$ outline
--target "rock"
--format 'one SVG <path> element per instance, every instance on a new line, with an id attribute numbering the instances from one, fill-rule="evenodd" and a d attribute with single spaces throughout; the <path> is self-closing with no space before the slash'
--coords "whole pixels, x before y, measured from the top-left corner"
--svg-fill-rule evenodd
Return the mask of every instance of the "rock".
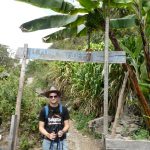
<path id="1" fill-rule="evenodd" d="M 99 134 L 103 133 L 103 117 L 99 117 L 101 118 L 97 118 L 88 122 L 88 126 L 90 130 Z M 109 124 L 112 120 L 112 118 L 110 115 L 108 118 L 108 119 Z"/>
<path id="2" fill-rule="evenodd" d="M 138 130 L 138 125 L 132 123 L 132 124 L 129 125 L 129 133 L 133 132 L 137 130 Z"/>
<path id="3" fill-rule="evenodd" d="M 123 136 L 120 134 L 116 134 L 115 138 L 118 139 L 123 139 Z"/>
<path id="4" fill-rule="evenodd" d="M 3 133 L 4 131 L 4 129 L 0 129 L 0 133 Z"/>
<path id="5" fill-rule="evenodd" d="M 33 83 L 33 79 L 35 78 L 31 77 L 27 79 L 27 85 L 31 85 Z"/>
<path id="6" fill-rule="evenodd" d="M 116 133 L 118 133 L 118 134 L 123 132 L 124 128 L 123 126 L 119 125 L 116 127 Z"/>

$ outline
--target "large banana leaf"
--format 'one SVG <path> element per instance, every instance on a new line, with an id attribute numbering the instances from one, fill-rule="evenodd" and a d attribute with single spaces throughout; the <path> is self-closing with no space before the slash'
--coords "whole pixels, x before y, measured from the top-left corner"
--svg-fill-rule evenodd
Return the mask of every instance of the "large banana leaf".
<path id="1" fill-rule="evenodd" d="M 142 0 L 142 6 L 145 7 L 150 7 L 150 1 L 148 0 Z"/>
<path id="2" fill-rule="evenodd" d="M 85 15 L 78 15 L 77 19 L 73 22 L 70 23 L 65 26 L 66 27 L 77 27 L 79 25 L 84 24 L 87 17 L 87 14 L 83 14 Z"/>
<path id="3" fill-rule="evenodd" d="M 86 29 L 85 30 L 86 26 L 85 25 L 79 26 L 77 26 L 81 23 L 76 23 L 81 19 L 82 21 L 80 22 L 83 23 L 85 19 L 85 18 L 84 19 L 81 17 L 80 19 L 67 25 L 65 26 L 70 28 L 66 29 L 68 28 L 61 30 L 63 31 L 57 31 L 55 35 L 55 33 L 50 34 L 42 39 L 44 40 L 42 41 L 47 42 L 52 42 L 52 40 L 58 40 L 62 39 L 69 38 L 76 35 L 77 36 L 82 36 L 87 34 Z M 113 28 L 119 29 L 120 28 L 128 28 L 136 26 L 136 20 L 135 15 L 129 15 L 131 16 L 127 16 L 123 18 L 113 19 L 110 20 L 110 27 Z M 73 29 L 72 31 L 70 27 L 73 27 Z M 62 35 L 62 38 L 59 37 Z M 83 17 L 87 17 L 85 16 L 84 16 Z M 67 35 L 68 33 L 68 37 Z M 79 32 L 80 31 L 82 32 Z"/>
<path id="4" fill-rule="evenodd" d="M 93 11 L 92 10 L 99 7 L 100 3 L 99 1 L 101 0 L 78 0 L 81 5 L 82 6 L 89 11 Z"/>
<path id="5" fill-rule="evenodd" d="M 54 11 L 62 13 L 68 13 L 76 7 L 70 3 L 63 0 L 16 0 L 18 1 L 25 2 L 33 5 L 39 7 L 44 8 L 48 8 Z"/>
<path id="6" fill-rule="evenodd" d="M 130 7 L 132 5 L 133 1 L 134 0 L 111 0 L 109 6 L 112 8 L 123 8 Z"/>
<path id="7" fill-rule="evenodd" d="M 43 38 L 42 38 L 44 42 L 49 43 L 53 41 L 66 39 L 67 38 L 71 38 L 77 36 L 85 35 L 86 31 L 86 29 L 85 25 L 81 24 L 83 25 L 81 25 L 71 28 L 67 27 L 69 28 L 65 28 L 61 30 L 55 32 L 48 35 Z"/>
<path id="8" fill-rule="evenodd" d="M 48 35 L 42 38 L 43 41 L 47 43 L 49 43 L 53 41 L 67 39 L 65 38 L 70 38 L 76 35 L 77 31 L 77 28 L 73 27 L 75 28 L 65 28 L 63 29 L 50 34 L 51 35 Z"/>
<path id="9" fill-rule="evenodd" d="M 135 15 L 130 15 L 122 18 L 112 19 L 110 21 L 110 27 L 113 28 L 119 29 L 122 28 L 128 28 L 133 27 L 137 25 L 136 23 L 136 19 Z"/>
<path id="10" fill-rule="evenodd" d="M 78 25 L 77 36 L 82 36 L 86 35 L 87 31 L 87 29 L 85 25 L 83 24 L 79 26 Z"/>
<path id="11" fill-rule="evenodd" d="M 134 0 L 112 0 L 112 2 L 120 4 L 126 4 L 134 2 Z"/>
<path id="12" fill-rule="evenodd" d="M 142 7 L 145 12 L 148 12 L 150 9 L 150 0 L 142 0 Z"/>
<path id="13" fill-rule="evenodd" d="M 83 8 L 75 8 L 68 14 L 73 15 L 78 13 L 82 14 L 80 13 L 88 13 L 87 9 Z"/>
<path id="14" fill-rule="evenodd" d="M 58 27 L 56 28 L 62 27 L 68 25 L 72 23 L 72 25 L 74 24 L 78 25 L 76 24 L 81 24 L 84 20 L 83 21 L 84 15 L 82 18 L 82 15 L 65 15 L 61 14 L 59 15 L 60 14 L 56 15 L 48 16 L 33 20 L 25 23 L 20 26 L 21 30 L 24 32 L 29 32 L 45 29 L 51 28 L 55 28 Z"/>
<path id="15" fill-rule="evenodd" d="M 90 15 L 92 13 L 87 14 L 79 15 L 66 15 L 60 14 L 58 15 L 48 16 L 30 21 L 26 23 L 22 24 L 20 28 L 25 32 L 30 32 L 45 29 L 54 28 L 65 27 L 69 29 L 64 29 L 61 31 L 57 31 L 56 34 L 54 33 L 47 36 L 42 39 L 46 42 L 52 41 L 50 40 L 55 37 L 55 39 L 60 39 L 58 34 L 63 35 L 63 39 L 67 37 L 66 34 L 67 32 L 70 38 L 70 36 L 74 35 L 75 32 L 77 36 L 86 34 L 86 32 L 85 25 L 83 29 L 78 25 L 85 24 L 87 26 L 88 19 L 87 21 L 88 16 L 92 19 Z M 41 7 L 48 8 L 55 8 L 55 11 L 59 12 L 64 11 L 62 12 L 67 12 L 69 11 L 61 8 L 65 8 L 61 6 L 61 5 L 65 4 L 73 7 L 68 7 L 70 8 L 69 12 L 71 13 L 75 13 L 79 11 L 83 11 L 86 12 L 86 10 L 90 11 L 95 12 L 94 9 L 100 6 L 100 2 L 107 2 L 104 0 L 79 0 L 80 4 L 84 7 L 77 8 L 72 5 L 68 5 L 68 3 L 63 0 L 42 0 L 44 1 L 38 0 L 40 1 L 34 0 L 21 0 L 19 1 L 27 2 L 34 5 Z M 134 15 L 133 15 L 122 18 L 112 19 L 110 21 L 110 27 L 118 29 L 119 28 L 125 28 L 134 27 L 136 24 L 136 19 Z M 126 4 L 132 2 L 132 0 L 113 0 L 114 3 L 122 4 Z M 97 27 L 98 26 L 94 26 L 95 22 L 99 25 L 101 21 L 102 21 L 100 17 L 96 17 L 92 22 L 93 27 Z M 82 32 L 77 32 L 79 31 L 78 28 Z M 98 16 L 100 15 L 96 13 Z M 73 32 L 72 33 L 70 33 L 68 32 Z M 72 31 L 71 30 L 72 27 Z"/>

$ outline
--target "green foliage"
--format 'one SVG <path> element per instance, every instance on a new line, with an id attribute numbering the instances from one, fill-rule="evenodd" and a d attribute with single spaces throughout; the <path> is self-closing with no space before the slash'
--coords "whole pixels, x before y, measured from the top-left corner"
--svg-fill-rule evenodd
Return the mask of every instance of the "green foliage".
<path id="1" fill-rule="evenodd" d="M 2 73 L 5 69 L 3 66 L 0 66 L 0 73 Z"/>
<path id="2" fill-rule="evenodd" d="M 13 60 L 13 59 L 9 57 L 8 48 L 7 46 L 3 45 L 0 44 L 0 69 L 1 67 L 1 66 L 6 67 L 8 68 L 6 69 L 13 67 L 15 60 Z"/>
<path id="3" fill-rule="evenodd" d="M 75 101 L 77 97 L 78 98 L 79 98 L 81 102 L 82 105 L 80 106 L 85 114 L 89 114 L 94 111 L 98 115 L 99 110 L 101 107 L 100 105 L 102 98 L 101 100 L 103 88 L 103 82 L 101 74 L 103 69 L 101 65 L 97 64 L 85 63 L 80 64 L 78 63 L 73 66 L 73 71 L 74 73 L 72 77 L 72 85 L 71 92 L 74 98 Z M 100 106 L 99 109 L 98 110 L 97 105 L 99 105 Z M 80 94 L 80 98 L 79 96 Z"/>
<path id="4" fill-rule="evenodd" d="M 32 86 L 29 86 L 25 85 L 23 93 L 22 103 L 21 108 L 21 112 L 20 129 L 21 129 L 19 134 L 20 134 L 21 139 L 20 142 L 20 149 L 25 150 L 29 150 L 30 148 L 32 149 L 35 144 L 40 137 L 39 132 L 38 126 L 39 122 L 39 114 L 42 108 L 47 102 L 47 100 L 43 97 L 38 97 L 40 96 L 36 94 L 35 91 Z M 29 137 L 31 138 L 26 138 Z"/>
<path id="5" fill-rule="evenodd" d="M 28 134 L 24 133 L 21 137 L 20 141 L 19 144 L 20 142 L 19 146 L 21 150 L 29 150 L 31 147 L 32 149 L 35 143 L 33 142 L 36 142 L 30 139 L 26 137 L 28 137 Z"/>
<path id="6" fill-rule="evenodd" d="M 26 74 L 27 78 L 30 77 L 34 77 L 34 80 L 32 85 L 33 89 L 40 88 L 38 87 L 42 88 L 46 87 L 48 85 L 47 80 L 47 73 L 49 73 L 51 69 L 51 67 L 50 67 L 48 62 L 39 60 L 34 60 L 36 61 L 30 61 L 28 65 L 27 66 L 26 71 L 27 69 Z"/>
<path id="7" fill-rule="evenodd" d="M 34 142 L 35 142 L 35 138 L 34 137 L 28 138 L 31 133 L 35 133 L 35 137 L 39 137 L 38 130 L 38 124 L 39 120 L 38 119 L 39 113 L 42 107 L 45 103 L 47 103 L 46 99 L 38 96 L 32 86 L 29 86 L 25 84 L 23 94 L 21 105 L 21 111 L 20 124 L 20 128 L 21 130 L 19 132 L 21 140 L 19 141 L 21 142 L 20 145 L 21 150 L 27 150 L 32 147 Z M 10 75 L 6 78 L 0 79 L 0 115 L 2 116 L 3 122 L 5 122 L 10 121 L 11 117 L 15 112 L 16 102 L 18 89 L 19 85 L 19 81 L 18 81 L 20 74 L 20 69 L 21 68 L 17 67 L 13 70 L 8 72 L 7 70 L 7 67 L 6 66 L 4 70 L 7 71 L 9 74 Z"/>
<path id="8" fill-rule="evenodd" d="M 115 115 L 116 110 L 117 108 L 118 102 L 119 92 L 122 86 L 124 75 L 124 71 L 122 67 L 118 64 L 110 64 L 109 67 L 109 83 L 110 85 L 108 90 L 109 92 L 109 114 L 111 115 Z M 127 89 L 126 87 L 124 95 L 125 93 L 125 96 L 127 92 L 128 94 L 128 87 Z"/>
<path id="9" fill-rule="evenodd" d="M 50 47 L 52 48 L 60 49 L 71 50 L 82 50 L 84 46 L 86 43 L 86 37 L 81 37 L 83 38 L 76 38 L 66 39 L 63 41 L 62 39 L 60 43 L 60 41 L 56 41 L 52 43 L 54 44 Z"/>
<path id="10" fill-rule="evenodd" d="M 150 138 L 149 131 L 146 130 L 141 128 L 142 129 L 138 129 L 132 136 L 133 139 L 136 140 L 140 140 L 149 139 Z"/>
<path id="11" fill-rule="evenodd" d="M 138 79 L 139 85 L 140 86 L 143 93 L 146 98 L 149 99 L 149 91 L 150 93 L 149 82 L 150 80 L 149 80 L 147 72 L 146 65 L 144 58 L 144 55 L 142 41 L 141 37 L 136 34 L 138 33 L 133 33 L 136 35 L 130 35 L 126 36 L 122 39 L 122 43 L 121 44 L 122 48 L 126 51 L 127 55 L 127 62 L 133 66 Z"/>
<path id="12" fill-rule="evenodd" d="M 11 114 L 14 113 L 15 105 L 16 101 L 16 97 L 18 88 L 18 76 L 15 76 L 14 73 L 11 73 L 9 77 L 6 79 L 0 80 L 0 100 L 1 98 L 0 105 L 1 107 L 0 112 L 2 115 L 5 121 L 6 118 L 7 120 L 9 116 L 10 119 Z"/>
<path id="13" fill-rule="evenodd" d="M 38 124 L 39 120 L 38 119 L 39 113 L 42 107 L 45 103 L 47 103 L 46 99 L 41 97 L 38 97 L 31 87 L 27 86 L 25 86 L 23 94 L 22 104 L 21 115 L 22 116 L 21 119 L 21 124 L 20 124 L 22 128 L 22 131 L 20 132 L 36 133 L 38 130 Z"/>
<path id="14" fill-rule="evenodd" d="M 142 91 L 145 97 L 150 101 L 150 93 L 149 95 L 150 91 L 150 82 L 148 81 L 139 81 L 139 84 Z M 148 79 L 147 77 L 146 79 Z"/>
<path id="15" fill-rule="evenodd" d="M 70 3 L 63 0 L 58 0 L 60 1 L 55 0 L 51 1 L 47 0 L 43 1 L 42 0 L 38 1 L 32 0 L 17 0 L 20 1 L 25 2 L 39 7 L 46 8 L 50 9 L 54 11 L 64 13 L 69 13 L 73 8 L 74 10 L 74 6 Z"/>
<path id="16" fill-rule="evenodd" d="M 91 115 L 84 115 L 83 113 L 79 112 L 76 112 L 72 113 L 72 116 L 70 116 L 76 120 L 76 128 L 79 130 L 83 130 L 81 131 L 86 130 L 87 130 L 88 126 L 88 122 L 94 118 L 94 115 L 90 114 Z"/>

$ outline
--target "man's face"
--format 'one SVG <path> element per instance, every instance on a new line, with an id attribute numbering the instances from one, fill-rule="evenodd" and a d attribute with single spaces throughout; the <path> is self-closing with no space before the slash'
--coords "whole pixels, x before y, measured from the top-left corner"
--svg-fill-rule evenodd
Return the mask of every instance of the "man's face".
<path id="1" fill-rule="evenodd" d="M 57 93 L 51 93 L 49 94 L 50 104 L 54 104 L 52 105 L 57 104 L 58 104 L 59 100 L 59 95 L 58 97 Z"/>

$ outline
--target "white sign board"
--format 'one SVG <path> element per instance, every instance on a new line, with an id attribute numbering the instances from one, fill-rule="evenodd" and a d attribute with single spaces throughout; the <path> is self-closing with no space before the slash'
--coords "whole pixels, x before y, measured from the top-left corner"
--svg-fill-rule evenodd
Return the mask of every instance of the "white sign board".
<path id="1" fill-rule="evenodd" d="M 102 51 L 94 51 L 90 52 L 75 50 L 70 50 L 52 49 L 46 49 L 32 48 L 28 48 L 27 59 L 34 59 L 51 60 L 66 61 L 83 62 L 104 63 L 104 52 Z M 125 52 L 121 51 L 109 51 L 109 63 L 126 63 L 126 56 Z M 24 48 L 18 48 L 18 50 L 16 54 L 16 58 L 23 58 L 23 54 Z"/>

